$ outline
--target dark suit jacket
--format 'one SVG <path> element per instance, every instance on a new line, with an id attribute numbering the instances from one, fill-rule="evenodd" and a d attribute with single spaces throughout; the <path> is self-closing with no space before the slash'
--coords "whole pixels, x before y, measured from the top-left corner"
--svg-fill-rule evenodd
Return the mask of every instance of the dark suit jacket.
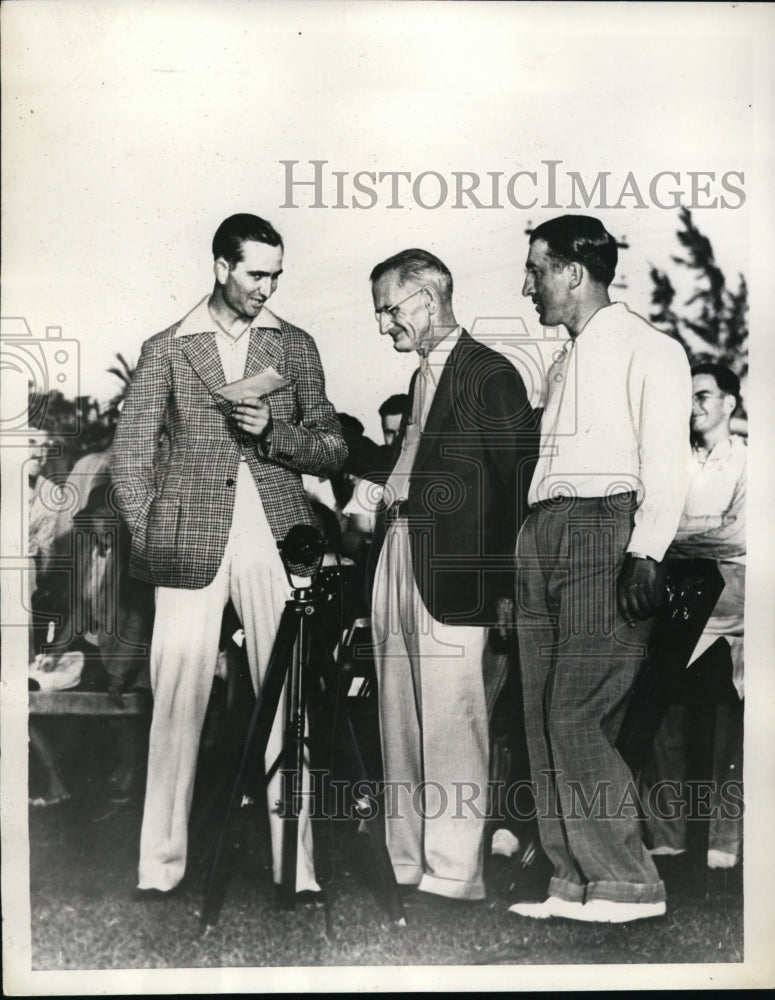
<path id="1" fill-rule="evenodd" d="M 441 374 L 418 449 L 410 479 L 408 511 L 415 581 L 432 618 L 453 625 L 493 625 L 496 621 L 496 601 L 500 596 L 513 597 L 516 537 L 527 510 L 526 498 L 537 456 L 538 430 L 521 376 L 507 359 L 463 331 Z M 385 531 L 384 512 L 378 521 L 373 548 L 374 565 Z M 402 422 L 396 446 L 398 452 L 406 430 L 407 414 Z M 410 411 L 415 389 L 416 373 L 410 385 Z"/>

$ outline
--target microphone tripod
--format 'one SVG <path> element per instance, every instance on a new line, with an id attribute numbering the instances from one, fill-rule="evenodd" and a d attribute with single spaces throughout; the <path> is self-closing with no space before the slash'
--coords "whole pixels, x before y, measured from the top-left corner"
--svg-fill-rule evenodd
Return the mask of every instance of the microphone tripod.
<path id="1" fill-rule="evenodd" d="M 278 546 L 293 588 L 289 564 L 315 564 L 311 585 L 294 589 L 283 611 L 271 657 L 248 726 L 242 758 L 222 820 L 206 889 L 200 924 L 204 933 L 217 923 L 224 902 L 235 849 L 229 833 L 244 796 L 253 797 L 257 784 L 267 783 L 280 767 L 283 776 L 280 814 L 283 820 L 280 896 L 287 908 L 295 904 L 299 820 L 304 796 L 303 777 L 307 721 L 312 745 L 320 743 L 316 714 L 307 710 L 324 708 L 326 696 L 333 706 L 332 726 L 342 724 L 345 751 L 359 791 L 354 810 L 366 825 L 386 909 L 391 919 L 403 927 L 407 921 L 384 838 L 377 796 L 371 792 L 366 771 L 349 714 L 339 709 L 338 699 L 329 692 L 336 689 L 336 667 L 323 629 L 320 613 L 324 598 L 316 584 L 325 546 L 317 529 L 308 525 L 296 525 Z M 283 748 L 267 773 L 264 769 L 265 752 L 285 686 Z"/>

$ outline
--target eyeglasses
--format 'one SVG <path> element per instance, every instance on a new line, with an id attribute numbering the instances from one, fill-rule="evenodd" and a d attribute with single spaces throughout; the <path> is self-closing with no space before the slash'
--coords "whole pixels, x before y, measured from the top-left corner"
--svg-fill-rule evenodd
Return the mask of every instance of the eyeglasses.
<path id="1" fill-rule="evenodd" d="M 422 286 L 411 293 L 402 300 L 389 306 L 384 306 L 376 310 L 375 311 L 375 317 L 378 323 L 384 313 L 392 319 L 395 319 L 401 305 L 420 292 L 425 290 L 428 286 Z"/>

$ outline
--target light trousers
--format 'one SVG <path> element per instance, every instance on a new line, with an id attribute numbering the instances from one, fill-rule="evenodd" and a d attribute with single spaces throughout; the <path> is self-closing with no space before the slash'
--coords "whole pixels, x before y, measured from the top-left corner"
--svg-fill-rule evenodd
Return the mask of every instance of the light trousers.
<path id="1" fill-rule="evenodd" d="M 443 625 L 431 618 L 415 585 L 410 538 L 406 520 L 397 520 L 388 530 L 377 568 L 373 600 L 372 627 L 379 696 L 381 738 L 386 789 L 385 802 L 387 845 L 398 884 L 416 884 L 420 890 L 458 899 L 484 899 L 483 842 L 487 804 L 489 741 L 482 664 L 487 629 L 478 626 L 462 627 Z"/>
<path id="2" fill-rule="evenodd" d="M 149 746 L 148 772 L 140 848 L 139 887 L 169 891 L 182 879 L 186 866 L 188 827 L 200 738 L 215 672 L 223 612 L 230 597 L 244 628 L 248 661 L 254 690 L 259 691 L 267 668 L 283 608 L 290 595 L 290 587 L 256 487 L 246 463 L 239 464 L 233 517 L 224 557 L 212 583 L 197 590 L 158 587 L 156 591 L 156 614 L 151 648 L 151 679 L 154 701 Z M 296 891 L 319 889 L 314 876 L 308 794 L 304 796 L 300 823 Z M 282 821 L 275 807 L 281 796 L 281 776 L 278 770 L 267 786 L 274 881 L 280 882 L 282 859 Z M 283 743 L 282 697 L 266 751 L 267 768 L 277 758 Z M 309 776 L 305 773 L 305 789 L 309 789 Z"/>

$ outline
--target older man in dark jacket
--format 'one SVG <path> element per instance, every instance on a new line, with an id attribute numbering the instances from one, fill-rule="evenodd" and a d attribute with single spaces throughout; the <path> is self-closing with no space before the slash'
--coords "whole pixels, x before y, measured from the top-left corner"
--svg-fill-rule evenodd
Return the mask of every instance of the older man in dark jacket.
<path id="1" fill-rule="evenodd" d="M 444 263 L 425 250 L 406 250 L 376 266 L 371 275 L 373 298 L 381 333 L 391 336 L 396 351 L 417 351 L 421 364 L 411 383 L 409 407 L 400 429 L 393 469 L 385 486 L 384 512 L 374 536 L 383 539 L 374 585 L 372 619 L 379 687 L 382 748 L 388 795 L 386 818 L 388 846 L 398 882 L 451 899 L 476 900 L 485 897 L 482 868 L 488 773 L 488 725 L 482 667 L 488 629 L 505 616 L 513 590 L 515 541 L 535 456 L 534 419 L 522 379 L 509 360 L 461 330 L 451 310 L 452 278 Z"/>

